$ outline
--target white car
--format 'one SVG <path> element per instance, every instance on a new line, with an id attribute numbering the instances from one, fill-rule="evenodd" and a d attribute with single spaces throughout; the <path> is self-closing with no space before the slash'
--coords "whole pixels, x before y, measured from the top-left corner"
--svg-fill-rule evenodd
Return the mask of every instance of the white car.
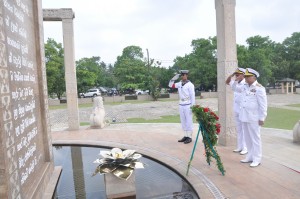
<path id="1" fill-rule="evenodd" d="M 101 96 L 101 93 L 99 89 L 90 89 L 85 93 L 83 93 L 82 92 L 81 97 L 85 97 L 83 98 L 88 97 L 92 97 Z"/>
<path id="2" fill-rule="evenodd" d="M 137 90 L 135 91 L 136 95 L 142 95 L 149 94 L 149 90 Z"/>

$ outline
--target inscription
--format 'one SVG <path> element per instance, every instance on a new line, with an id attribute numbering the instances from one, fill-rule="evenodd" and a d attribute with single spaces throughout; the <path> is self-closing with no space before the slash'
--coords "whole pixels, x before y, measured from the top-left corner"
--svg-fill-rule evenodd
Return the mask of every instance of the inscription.
<path id="1" fill-rule="evenodd" d="M 31 141 L 37 134 L 37 128 L 35 127 L 34 129 L 27 134 L 27 136 L 22 137 L 20 142 L 17 145 L 17 151 L 19 151 L 24 147 L 28 147 Z"/>
<path id="2" fill-rule="evenodd" d="M 17 137 L 20 135 L 22 135 L 27 127 L 28 127 L 36 122 L 36 118 L 33 114 L 32 117 L 27 117 L 23 120 L 22 121 L 19 125 L 15 127 L 15 133 Z"/>
<path id="3" fill-rule="evenodd" d="M 35 104 L 35 100 L 33 100 L 29 102 L 23 106 L 20 104 L 19 104 L 16 106 L 18 107 L 13 110 L 14 120 L 16 120 L 25 116 L 26 113 L 30 112 L 32 113 L 36 106 Z"/>
<path id="4" fill-rule="evenodd" d="M 27 179 L 31 173 L 33 173 L 35 169 L 35 167 L 38 163 L 38 161 L 36 157 L 34 157 L 34 159 L 30 162 L 28 167 L 25 170 L 25 172 L 22 172 L 21 175 L 21 185 L 24 184 Z"/>
<path id="5" fill-rule="evenodd" d="M 20 88 L 16 88 L 15 91 L 13 91 L 11 92 L 12 98 L 14 101 L 25 100 L 29 97 L 33 98 L 34 96 L 33 89 L 31 87 L 27 87 L 23 88 L 19 87 Z"/>
<path id="6" fill-rule="evenodd" d="M 15 199 L 20 193 L 20 189 L 17 190 L 17 185 L 21 185 L 25 189 L 29 188 L 33 179 L 32 175 L 38 167 L 39 162 L 43 157 L 43 146 L 40 142 L 39 135 L 40 120 L 38 104 L 39 102 L 36 98 L 39 94 L 38 86 L 36 86 L 37 79 L 36 56 L 35 43 L 36 41 L 34 28 L 37 28 L 32 20 L 35 16 L 32 9 L 34 1 L 14 0 L 2 0 L 0 4 L 3 17 L 0 21 L 1 30 L 0 34 L 5 48 L 0 47 L 0 56 L 5 62 L 1 67 L 8 67 L 6 70 L 0 69 L 0 83 L 1 115 L 5 136 L 11 140 L 5 144 L 7 151 L 12 152 L 11 148 L 16 152 L 8 154 L 13 166 L 10 167 L 10 173 L 15 172 L 18 178 L 15 186 L 11 188 L 15 193 L 8 196 Z M 1 34 L 2 30 L 4 30 L 2 36 Z M 44 41 L 40 41 L 42 45 Z"/>
<path id="7" fill-rule="evenodd" d="M 26 82 L 31 82 L 35 83 L 36 81 L 35 75 L 34 74 L 30 74 L 28 71 L 27 74 L 23 74 L 22 72 L 18 71 L 10 71 L 11 82 L 12 81 L 24 82 L 28 81 Z"/>
<path id="8" fill-rule="evenodd" d="M 35 142 L 30 146 L 28 147 L 26 152 L 24 156 L 25 157 L 19 157 L 18 164 L 20 169 L 24 167 L 29 158 L 33 156 L 33 155 L 36 150 L 36 144 Z"/>

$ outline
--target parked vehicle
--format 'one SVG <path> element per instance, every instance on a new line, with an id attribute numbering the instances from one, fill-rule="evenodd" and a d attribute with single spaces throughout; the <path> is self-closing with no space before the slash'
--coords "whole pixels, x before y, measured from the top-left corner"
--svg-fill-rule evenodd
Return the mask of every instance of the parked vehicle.
<path id="1" fill-rule="evenodd" d="M 115 88 L 110 88 L 112 89 L 108 90 L 107 95 L 110 96 L 114 96 L 119 95 L 119 91 Z"/>
<path id="2" fill-rule="evenodd" d="M 86 97 L 92 97 L 101 96 L 101 91 L 98 89 L 90 89 L 85 93 L 81 93 L 81 95 L 80 96 L 85 98 Z"/>
<path id="3" fill-rule="evenodd" d="M 120 93 L 120 95 L 134 95 L 135 93 L 134 89 L 129 88 L 129 89 L 122 90 Z"/>
<path id="4" fill-rule="evenodd" d="M 149 94 L 149 90 L 136 90 L 135 93 L 136 95 L 140 95 Z"/>
<path id="5" fill-rule="evenodd" d="M 108 90 L 107 89 L 103 87 L 99 87 L 98 89 L 99 89 L 102 95 L 106 95 L 108 92 Z"/>

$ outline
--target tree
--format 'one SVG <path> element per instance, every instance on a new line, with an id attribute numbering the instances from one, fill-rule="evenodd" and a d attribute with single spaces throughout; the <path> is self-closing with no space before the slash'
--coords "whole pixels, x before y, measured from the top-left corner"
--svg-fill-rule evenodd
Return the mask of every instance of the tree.
<path id="1" fill-rule="evenodd" d="M 248 49 L 243 45 L 238 45 L 237 43 L 237 52 L 238 66 L 242 68 L 246 68 L 248 67 L 247 64 L 248 64 L 247 62 L 249 58 L 249 56 Z"/>
<path id="2" fill-rule="evenodd" d="M 191 53 L 182 57 L 176 57 L 174 67 L 172 67 L 176 70 L 181 69 L 189 69 L 189 79 L 194 83 L 195 87 L 200 86 L 205 87 L 208 89 L 212 89 L 213 85 L 217 85 L 217 66 L 216 47 L 217 49 L 216 42 L 217 42 L 216 37 L 209 37 L 209 39 L 197 39 L 192 41 L 191 45 L 193 49 Z"/>
<path id="3" fill-rule="evenodd" d="M 283 49 L 282 54 L 284 59 L 289 63 L 288 66 L 288 77 L 290 78 L 299 80 L 300 78 L 300 32 L 294 32 L 291 37 L 286 38 L 283 42 Z"/>
<path id="4" fill-rule="evenodd" d="M 76 67 L 77 83 L 78 95 L 81 93 L 85 92 L 89 89 L 97 86 L 100 84 L 102 72 L 101 71 L 101 66 L 100 57 L 92 56 L 94 57 L 88 58 L 81 58 L 80 60 L 76 61 Z"/>
<path id="5" fill-rule="evenodd" d="M 54 94 L 56 95 L 58 99 L 61 99 L 62 95 L 65 91 L 66 90 L 65 85 L 65 78 L 64 57 L 64 52 L 61 43 L 57 43 L 54 39 L 48 38 L 47 42 L 45 45 L 45 53 L 46 67 L 47 81 L 48 89 L 48 93 L 50 96 Z"/>
<path id="6" fill-rule="evenodd" d="M 275 56 L 274 51 L 276 44 L 274 41 L 270 40 L 268 36 L 267 37 L 263 37 L 256 35 L 258 36 L 251 37 L 246 40 L 246 41 L 248 45 L 248 54 L 245 65 L 246 63 L 247 68 L 252 68 L 256 70 L 260 73 L 259 81 L 262 85 L 266 86 L 268 83 L 272 81 L 272 70 L 277 67 L 272 63 L 272 58 Z"/>
<path id="7" fill-rule="evenodd" d="M 143 55 L 142 50 L 140 47 L 136 46 L 129 46 L 125 48 L 124 47 L 122 54 L 122 55 L 117 57 L 117 60 L 114 66 L 114 74 L 117 79 L 119 84 L 121 88 L 121 90 L 131 89 L 144 88 L 146 87 L 147 77 L 147 69 L 146 64 L 143 60 Z"/>

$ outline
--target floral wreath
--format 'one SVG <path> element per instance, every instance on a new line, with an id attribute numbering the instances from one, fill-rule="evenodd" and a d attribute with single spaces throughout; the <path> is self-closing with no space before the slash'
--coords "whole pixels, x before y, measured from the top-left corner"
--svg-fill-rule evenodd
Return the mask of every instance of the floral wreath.
<path id="1" fill-rule="evenodd" d="M 206 160 L 209 165 L 212 160 L 212 157 L 216 159 L 217 163 L 217 166 L 220 172 L 221 172 L 223 176 L 225 173 L 224 167 L 220 157 L 216 149 L 216 145 L 218 141 L 218 135 L 220 132 L 221 125 L 218 123 L 219 117 L 212 110 L 207 107 L 202 107 L 199 105 L 195 105 L 191 107 L 192 111 L 195 116 L 197 121 L 199 124 L 199 130 L 202 134 L 205 151 Z"/>

